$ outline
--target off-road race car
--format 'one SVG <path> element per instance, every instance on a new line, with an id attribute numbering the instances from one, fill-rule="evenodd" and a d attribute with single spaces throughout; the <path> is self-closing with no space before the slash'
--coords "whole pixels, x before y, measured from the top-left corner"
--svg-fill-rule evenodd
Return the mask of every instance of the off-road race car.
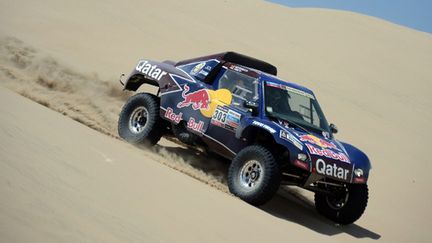
<path id="1" fill-rule="evenodd" d="M 139 93 L 129 98 L 119 115 L 118 130 L 120 137 L 131 143 L 143 143 L 149 146 L 156 144 L 163 135 L 171 134 L 187 145 L 205 146 L 209 150 L 231 160 L 227 178 L 230 192 L 252 205 L 261 205 L 271 199 L 281 185 L 295 185 L 314 192 L 317 211 L 326 217 L 340 224 L 349 224 L 357 220 L 363 213 L 367 205 L 368 197 L 368 189 L 367 182 L 371 166 L 368 158 L 363 152 L 351 145 L 337 140 L 334 135 L 337 131 L 336 126 L 328 123 L 312 91 L 300 85 L 277 78 L 277 68 L 269 63 L 234 52 L 226 52 L 177 62 L 169 61 L 159 62 L 148 60 L 140 60 L 130 75 L 124 80 L 120 80 L 126 90 L 136 91 L 143 83 L 159 87 L 157 94 Z"/>

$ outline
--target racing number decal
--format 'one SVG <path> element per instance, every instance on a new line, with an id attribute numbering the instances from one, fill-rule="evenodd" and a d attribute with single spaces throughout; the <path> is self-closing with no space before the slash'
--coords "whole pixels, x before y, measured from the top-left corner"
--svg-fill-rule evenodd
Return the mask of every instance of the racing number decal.
<path id="1" fill-rule="evenodd" d="M 226 107 L 218 106 L 215 111 L 213 115 L 211 120 L 211 124 L 224 128 L 233 132 L 235 131 L 235 130 L 238 126 L 240 122 L 241 114 L 230 109 Z"/>
<path id="2" fill-rule="evenodd" d="M 214 114 L 212 118 L 213 120 L 223 123 L 227 122 L 226 121 L 227 112 L 220 110 L 221 109 L 216 109 Z"/>

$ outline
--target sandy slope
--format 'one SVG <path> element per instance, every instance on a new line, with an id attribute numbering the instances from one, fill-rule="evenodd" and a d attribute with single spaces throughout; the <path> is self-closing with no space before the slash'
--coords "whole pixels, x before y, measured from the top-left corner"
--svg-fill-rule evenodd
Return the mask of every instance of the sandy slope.
<path id="1" fill-rule="evenodd" d="M 219 242 L 255 242 L 280 241 L 286 239 L 318 240 L 322 238 L 319 231 L 344 241 L 353 237 L 378 237 L 365 229 L 353 226 L 342 229 L 332 226 L 326 221 L 311 213 L 311 208 L 303 205 L 294 198 L 288 200 L 278 197 L 261 210 L 253 207 L 227 194 L 207 186 L 183 174 L 155 162 L 159 159 L 154 153 L 139 150 L 132 146 L 117 140 L 109 138 L 74 121 L 0 87 L 1 160 L 0 167 L 0 237 L 2 242 Z M 294 212 L 285 219 L 285 214 L 290 211 Z M 32 114 L 32 123 L 28 122 L 29 114 Z M 317 228 L 299 227 L 299 224 Z"/>
<path id="2" fill-rule="evenodd" d="M 279 67 L 280 76 L 306 85 L 315 91 L 329 120 L 337 124 L 340 129 L 339 139 L 351 142 L 367 152 L 374 164 L 370 181 L 371 197 L 366 214 L 353 226 L 342 229 L 335 228 L 315 214 L 308 203 L 304 208 L 291 200 L 273 201 L 267 210 L 281 216 L 285 229 L 292 232 L 291 237 L 315 237 L 345 240 L 360 238 L 407 242 L 425 242 L 432 236 L 426 224 L 432 219 L 431 196 L 428 186 L 432 181 L 428 175 L 431 168 L 430 159 L 425 152 L 429 149 L 432 132 L 427 128 L 432 117 L 432 100 L 429 95 L 432 88 L 432 36 L 370 17 L 346 12 L 315 9 L 291 9 L 261 1 L 153 1 L 107 1 L 103 3 L 86 1 L 56 1 L 0 0 L 0 34 L 14 38 L 0 37 L 0 80 L 1 84 L 109 135 L 116 136 L 115 127 L 118 112 L 127 95 L 120 93 L 115 80 L 121 72 L 128 72 L 140 56 L 156 59 L 179 59 L 226 50 L 234 50 L 265 59 Z M 208 165 L 201 164 L 202 156 L 194 157 L 194 153 L 180 153 L 180 162 L 172 164 L 173 160 L 166 157 L 184 150 L 163 140 L 165 158 L 156 159 L 224 190 L 224 167 L 213 161 Z M 105 232 L 111 229 L 89 229 L 86 233 Z M 191 236 L 198 231 L 190 229 L 180 233 Z M 83 232 L 67 232 L 76 238 Z M 222 216 L 216 210 L 209 218 Z M 25 213 L 15 219 L 26 220 Z M 165 214 L 159 220 L 171 220 Z M 2 149 L 1 162 L 7 153 Z M 281 203 L 290 206 L 279 210 Z M 73 218 L 72 211 L 63 210 Z M 23 141 L 22 148 L 31 146 Z M 309 203 L 310 194 L 303 199 Z M 277 227 L 270 224 L 265 229 Z M 35 219 L 32 224 L 41 223 Z M 221 218 L 220 224 L 227 223 Z"/>

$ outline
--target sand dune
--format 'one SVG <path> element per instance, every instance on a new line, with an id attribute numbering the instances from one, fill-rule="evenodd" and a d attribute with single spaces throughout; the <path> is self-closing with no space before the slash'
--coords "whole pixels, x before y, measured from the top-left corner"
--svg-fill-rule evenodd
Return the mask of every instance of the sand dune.
<path id="1" fill-rule="evenodd" d="M 332 236 L 326 240 L 357 238 L 378 238 L 376 234 L 358 226 L 339 228 L 316 215 L 309 204 L 300 201 L 298 196 L 288 200 L 278 196 L 262 209 L 255 208 L 227 194 L 209 187 L 189 177 L 155 162 L 161 158 L 152 152 L 140 150 L 123 142 L 105 136 L 46 108 L 0 87 L 1 136 L 0 191 L 2 196 L 0 202 L 0 237 L 3 242 L 208 242 L 233 242 L 246 241 L 251 242 L 278 241 L 287 239 L 308 240 L 320 240 L 322 234 Z M 27 118 L 29 113 L 33 114 L 33 125 L 28 127 Z M 13 106 L 3 105 L 12 102 Z"/>
<path id="2" fill-rule="evenodd" d="M 234 50 L 263 59 L 278 66 L 281 77 L 307 86 L 314 90 L 329 120 L 337 124 L 340 129 L 339 138 L 357 145 L 369 154 L 373 164 L 370 181 L 371 197 L 366 213 L 355 225 L 345 228 L 336 228 L 318 216 L 310 205 L 310 194 L 289 192 L 288 196 L 291 200 L 275 199 L 264 209 L 279 221 L 294 238 L 338 240 L 345 242 L 358 238 L 378 239 L 382 241 L 427 242 L 431 235 L 426 224 L 432 219 L 430 204 L 432 196 L 428 189 L 430 162 L 427 153 L 432 132 L 427 128 L 432 117 L 432 100 L 428 94 L 432 89 L 432 35 L 366 16 L 347 12 L 317 9 L 292 9 L 260 1 L 185 1 L 147 2 L 132 0 L 127 2 L 111 1 L 102 3 L 83 1 L 74 2 L 46 0 L 37 3 L 26 0 L 11 1 L 3 0 L 0 5 L 0 84 L 112 137 L 116 137 L 116 123 L 118 112 L 128 95 L 121 92 L 117 80 L 120 73 L 127 73 L 141 56 L 161 60 L 170 59 L 177 60 L 227 50 Z M 224 191 L 224 171 L 227 166 L 216 161 L 205 165 L 201 161 L 205 158 L 164 139 L 161 147 L 149 154 L 151 158 L 143 158 L 145 165 L 154 160 L 170 166 Z M 83 232 L 67 232 L 75 236 L 105 232 L 111 229 L 92 228 Z M 30 222 L 25 214 L 15 214 L 16 219 L 27 220 L 27 224 L 40 224 L 37 216 Z M 200 241 L 200 237 L 186 236 L 197 231 L 183 229 L 184 240 Z M 222 225 L 227 221 L 216 212 L 206 215 Z M 8 153 L 3 149 L 0 158 L 3 163 Z M 21 149 L 31 146 L 31 140 L 26 140 Z M 163 213 L 158 222 L 171 219 Z M 1 105 L 15 104 L 6 98 Z M 32 209 L 37 210 L 40 205 L 35 200 Z M 67 209 L 63 210 L 70 217 L 76 217 Z M 217 242 L 227 238 L 209 237 Z M 104 138 L 105 143 L 114 143 L 111 138 Z M 170 241 L 174 238 L 160 238 L 159 241 Z M 133 154 L 145 153 L 133 148 Z M 273 221 L 264 228 L 270 231 Z M 39 228 L 40 240 L 45 236 Z M 21 184 L 28 190 L 31 184 Z M 0 200 L 5 205 L 14 202 Z M 42 120 L 30 119 L 38 124 Z M 184 205 L 181 210 L 191 210 Z M 153 242 L 158 239 L 143 238 Z M 230 237 L 237 237 L 233 230 Z"/>

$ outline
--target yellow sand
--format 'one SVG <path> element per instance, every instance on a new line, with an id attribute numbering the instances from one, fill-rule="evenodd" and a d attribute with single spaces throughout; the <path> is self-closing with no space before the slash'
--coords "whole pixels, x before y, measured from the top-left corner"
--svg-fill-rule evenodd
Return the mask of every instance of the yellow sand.
<path id="1" fill-rule="evenodd" d="M 318 9 L 292 9 L 266 2 L 250 0 L 194 1 L 58 1 L 0 0 L 0 84 L 91 127 L 103 135 L 11 93 L 4 88 L 0 89 L 0 242 L 176 242 L 273 242 L 287 240 L 349 242 L 361 239 L 388 242 L 429 242 L 432 235 L 428 226 L 432 218 L 430 183 L 431 158 L 428 154 L 432 134 L 429 123 L 432 119 L 432 35 L 400 26 L 375 18 L 348 12 Z M 314 90 L 328 119 L 339 126 L 338 139 L 352 143 L 367 152 L 373 164 L 370 180 L 370 202 L 363 217 L 352 226 L 337 227 L 314 212 L 310 194 L 291 190 L 283 191 L 262 210 L 248 205 L 225 193 L 225 174 L 227 165 L 191 151 L 165 140 L 153 152 L 141 150 L 115 139 L 118 113 L 128 94 L 123 94 L 117 80 L 121 73 L 128 73 L 141 57 L 162 61 L 166 59 L 178 60 L 228 50 L 233 50 L 270 62 L 278 67 L 280 77 L 306 86 Z M 181 170 L 185 175 L 160 163 Z"/>

